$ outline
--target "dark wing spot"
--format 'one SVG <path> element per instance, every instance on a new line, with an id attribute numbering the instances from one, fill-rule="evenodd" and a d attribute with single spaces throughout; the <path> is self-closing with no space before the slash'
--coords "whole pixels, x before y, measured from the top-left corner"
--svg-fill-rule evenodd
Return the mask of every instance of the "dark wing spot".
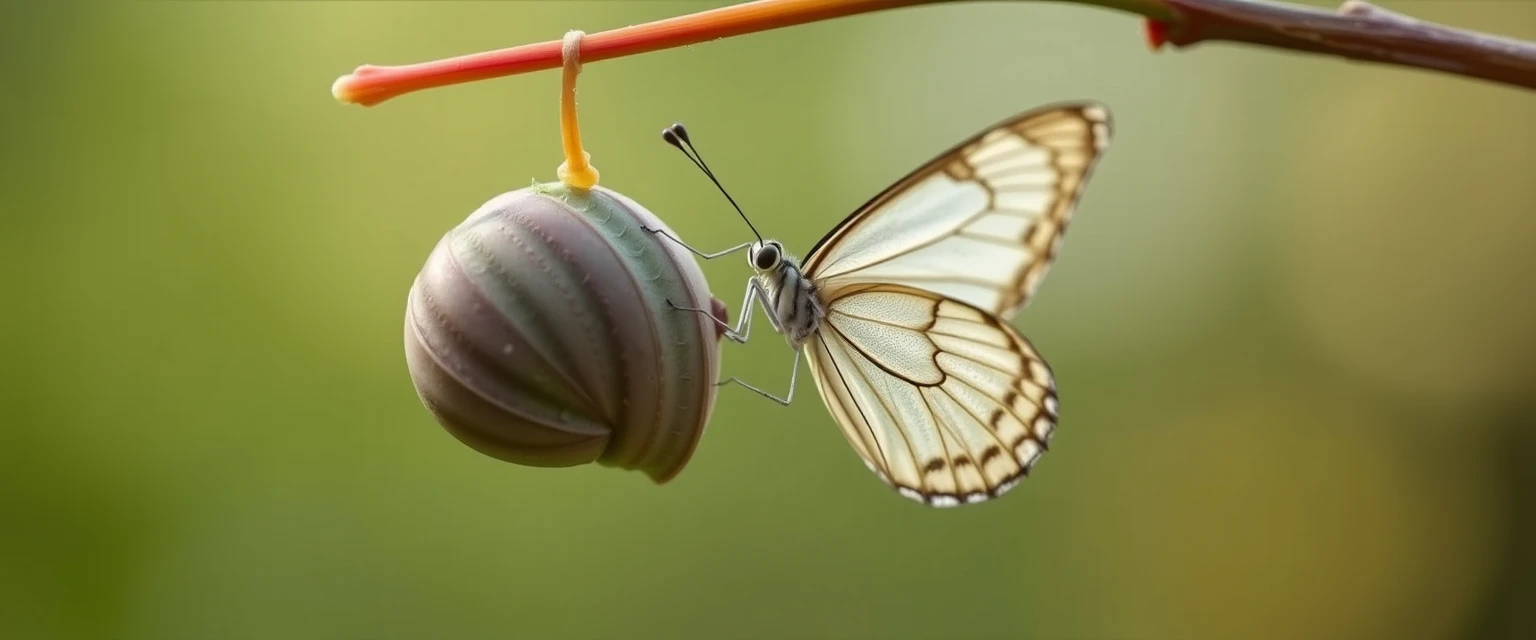
<path id="1" fill-rule="evenodd" d="M 980 458 L 980 463 L 983 467 L 991 460 L 1002 455 L 1002 451 L 1001 448 L 995 445 L 991 445 L 984 450 Z"/>
<path id="2" fill-rule="evenodd" d="M 989 425 L 995 431 L 998 425 L 998 424 L 1005 414 L 1002 409 L 994 409 L 989 418 Z"/>
<path id="3" fill-rule="evenodd" d="M 1010 388 L 1004 397 L 1002 402 L 1003 406 L 1007 407 L 1012 410 L 1015 410 L 1015 404 L 1019 398 L 1019 394 L 1015 388 Z M 1026 370 L 1028 367 L 1028 362 L 1024 363 Z M 994 421 L 992 426 L 996 427 L 996 421 Z"/>
<path id="4" fill-rule="evenodd" d="M 924 474 L 930 474 L 940 472 L 945 470 L 947 466 L 945 460 L 939 458 L 935 458 L 926 463 L 923 468 Z"/>
<path id="5" fill-rule="evenodd" d="M 954 180 L 959 181 L 970 180 L 975 177 L 975 170 L 964 160 L 964 156 L 969 154 L 970 150 L 967 150 L 967 152 L 958 156 L 953 160 L 942 167 L 942 171 L 948 176 Z"/>
<path id="6" fill-rule="evenodd" d="M 1024 238 L 1025 243 L 1033 248 L 1035 246 L 1042 240 L 1038 237 L 1042 231 L 1042 225 L 1036 224 L 1030 224 L 1029 228 L 1026 231 Z"/>

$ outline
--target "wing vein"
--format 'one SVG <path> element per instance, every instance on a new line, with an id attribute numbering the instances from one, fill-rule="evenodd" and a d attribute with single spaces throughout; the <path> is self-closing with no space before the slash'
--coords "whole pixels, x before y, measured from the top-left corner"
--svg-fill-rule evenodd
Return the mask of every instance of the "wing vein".
<path id="1" fill-rule="evenodd" d="M 945 232 L 925 241 L 909 247 L 898 253 L 866 263 L 857 269 L 866 270 L 893 261 L 913 252 L 935 245 L 949 238 L 953 237 L 967 226 L 994 210 L 989 206 L 969 216 L 955 226 L 953 230 Z M 817 273 L 811 275 L 813 281 L 820 272 L 831 270 L 839 263 L 853 254 L 838 257 L 835 261 L 819 265 Z"/>
<path id="2" fill-rule="evenodd" d="M 1031 378 L 1023 373 L 1016 374 L 981 361 L 959 354 L 948 351 L 942 351 L 947 355 L 973 363 L 981 367 L 1000 373 L 1013 380 L 1016 386 L 1020 381 Z M 946 372 L 946 381 L 955 377 Z M 1035 401 L 1026 397 L 1033 405 L 1040 406 Z M 1033 360 L 1025 356 L 1026 365 Z M 1024 371 L 1027 373 L 1027 366 Z M 943 385 L 942 381 L 939 386 Z"/>
<path id="3" fill-rule="evenodd" d="M 972 416 L 978 423 L 982 425 L 984 430 L 1000 448 L 1011 456 L 1013 455 L 1012 448 L 1005 443 L 989 420 L 974 413 L 968 405 L 944 387 L 940 387 L 961 409 Z M 1017 418 L 1009 407 L 1003 407 L 1001 403 L 997 401 L 977 387 L 959 378 L 953 378 L 954 381 L 976 392 L 977 396 L 985 398 L 1004 411 Z"/>
<path id="4" fill-rule="evenodd" d="M 884 474 L 887 479 L 891 479 L 893 474 L 891 468 L 890 459 L 884 452 L 879 438 L 875 432 L 873 424 L 864 412 L 863 408 L 853 395 L 851 386 L 838 363 L 824 339 L 819 339 L 818 341 L 837 374 L 844 389 L 849 395 L 849 399 L 859 413 L 864 425 L 864 429 L 869 435 L 880 458 Z"/>
<path id="5" fill-rule="evenodd" d="M 863 347 L 859 345 L 858 341 L 851 338 L 837 327 L 835 322 L 827 322 L 822 329 L 823 333 L 829 328 L 837 333 L 840 340 L 849 346 L 851 350 L 857 353 L 872 364 L 892 377 L 903 380 L 917 388 L 941 385 L 943 380 L 933 384 L 926 384 L 911 379 L 897 371 L 892 370 L 889 366 L 876 357 Z M 915 331 L 911 328 L 882 323 L 908 331 Z M 865 319 L 847 314 L 842 314 L 852 318 Z M 935 368 L 942 370 L 935 362 Z M 944 352 L 940 348 L 938 352 Z M 863 376 L 862 370 L 859 375 Z M 934 349 L 938 349 L 936 344 Z M 949 377 L 946 373 L 945 378 Z"/>
<path id="6" fill-rule="evenodd" d="M 944 453 L 945 464 L 952 477 L 955 495 L 959 496 L 961 492 L 961 485 L 954 454 L 950 451 L 948 439 L 944 435 L 943 431 L 949 431 L 954 438 L 957 445 L 964 447 L 964 438 L 939 417 L 933 408 L 925 389 L 918 389 L 918 397 L 922 399 L 924 407 L 939 433 L 939 441 Z M 926 477 L 921 477 L 925 489 L 929 489 Z M 929 491 L 924 492 L 930 495 L 937 492 Z"/>
<path id="7" fill-rule="evenodd" d="M 899 278 L 903 282 L 921 282 L 956 283 L 971 284 L 981 286 L 996 286 L 996 282 L 978 278 L 970 278 L 945 275 L 904 275 Z"/>
<path id="8" fill-rule="evenodd" d="M 905 431 L 897 423 L 895 429 L 900 436 L 908 451 L 919 480 L 921 482 L 921 464 L 916 450 Z M 837 331 L 839 339 L 850 346 L 855 351 L 878 368 L 884 369 L 879 362 L 870 357 L 841 331 Z M 893 421 L 897 420 L 896 416 L 886 399 L 889 394 L 889 387 L 884 387 L 885 394 L 876 393 L 877 400 Z M 866 373 L 861 369 L 856 369 L 855 373 L 862 378 L 871 391 L 876 391 L 876 386 Z M 895 480 L 895 473 L 890 473 L 893 483 Z M 836 331 L 835 326 L 831 327 Z"/>
<path id="9" fill-rule="evenodd" d="M 984 243 L 1011 248 L 1017 247 L 1019 239 L 1012 239 L 991 235 L 987 235 L 962 230 L 952 233 L 953 237 L 961 237 Z"/>

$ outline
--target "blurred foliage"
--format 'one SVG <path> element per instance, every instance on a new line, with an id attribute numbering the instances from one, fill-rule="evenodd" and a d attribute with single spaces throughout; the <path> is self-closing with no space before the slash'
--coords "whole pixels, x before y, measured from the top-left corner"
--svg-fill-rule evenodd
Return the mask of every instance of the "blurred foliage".
<path id="1" fill-rule="evenodd" d="M 328 84 L 360 63 L 397 64 L 610 28 L 703 9 L 723 2 L 277 3 L 0 4 L 3 67 L 0 253 L 8 277 L 0 355 L 0 638 L 1007 638 L 1515 638 L 1534 633 L 1531 478 L 1536 254 L 1536 114 L 1530 94 L 1464 79 L 1216 44 L 1152 56 L 1125 15 L 1054 4 L 971 3 L 888 12 L 588 65 L 581 79 L 584 135 L 606 185 L 641 201 L 702 249 L 731 246 L 747 234 L 712 187 L 657 135 L 680 120 L 760 228 L 803 252 L 848 211 L 940 149 L 1000 118 L 1045 102 L 1091 96 L 1114 107 L 1118 134 L 1082 205 L 1061 259 L 1019 324 L 1058 370 L 1064 425 L 1036 475 L 1002 501 L 938 513 L 894 496 L 856 461 L 808 382 L 790 409 L 726 388 L 695 462 L 671 485 L 654 487 L 642 475 L 598 468 L 520 469 L 473 453 L 435 426 L 416 399 L 404 368 L 400 332 L 407 287 L 438 237 L 492 195 L 552 177 L 560 160 L 553 72 L 413 94 L 367 109 L 334 103 Z M 1536 4 L 1505 2 L 1384 3 L 1429 19 L 1536 40 Z M 725 350 L 725 372 L 776 388 L 787 383 L 790 353 L 772 336 Z M 735 305 L 748 271 L 731 260 L 705 266 L 720 297 Z"/>

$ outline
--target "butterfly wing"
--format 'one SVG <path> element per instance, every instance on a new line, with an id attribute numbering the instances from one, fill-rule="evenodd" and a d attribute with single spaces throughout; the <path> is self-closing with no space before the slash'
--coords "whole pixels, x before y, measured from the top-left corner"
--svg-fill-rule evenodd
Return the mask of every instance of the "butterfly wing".
<path id="1" fill-rule="evenodd" d="M 1057 405 L 1053 376 L 1043 359 L 1017 330 L 980 308 L 924 290 L 896 285 L 865 285 L 829 300 L 821 328 L 808 345 L 810 366 L 821 396 L 851 445 L 873 471 L 905 497 L 941 507 L 980 502 L 1007 492 L 1024 476 L 1046 448 L 1056 423 Z"/>
<path id="2" fill-rule="evenodd" d="M 1028 301 L 1053 260 L 1084 185 L 1110 138 L 1111 119 L 1107 108 L 1094 102 L 1039 107 L 997 124 L 939 156 L 879 194 L 848 217 L 811 250 L 803 266 L 806 273 L 827 293 L 834 296 L 839 288 L 874 283 L 891 283 L 920 288 L 958 300 L 1010 320 Z"/>

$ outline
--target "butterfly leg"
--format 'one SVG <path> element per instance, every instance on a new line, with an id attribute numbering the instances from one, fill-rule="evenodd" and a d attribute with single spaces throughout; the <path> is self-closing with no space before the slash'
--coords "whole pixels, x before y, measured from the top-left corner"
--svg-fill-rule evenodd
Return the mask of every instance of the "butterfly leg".
<path id="1" fill-rule="evenodd" d="M 711 311 L 695 308 L 678 306 L 669 299 L 667 301 L 668 305 L 677 310 L 701 313 L 710 319 L 723 330 L 726 337 L 737 343 L 746 343 L 751 328 L 752 304 L 755 295 L 762 299 L 756 279 L 750 279 L 741 308 L 742 314 L 735 329 L 713 315 Z M 770 316 L 770 321 L 774 320 Z"/>
<path id="2" fill-rule="evenodd" d="M 751 241 L 717 252 L 707 254 L 696 249 L 664 230 L 660 229 L 652 229 L 642 225 L 642 230 L 655 234 L 661 235 L 705 260 L 708 260 L 727 255 L 748 247 L 752 245 Z"/>
<path id="3" fill-rule="evenodd" d="M 750 332 L 754 298 L 767 312 L 770 308 L 766 292 L 759 285 L 754 277 L 749 282 L 741 307 L 743 312 L 736 328 L 731 328 L 708 311 L 692 308 L 680 307 L 668 300 L 668 304 L 675 309 L 703 313 L 725 330 L 725 336 L 738 343 L 745 343 Z M 745 382 L 734 376 L 716 383 L 716 386 L 722 386 L 733 382 L 782 405 L 789 406 L 794 396 L 802 350 L 796 348 L 794 362 L 792 366 L 790 389 L 786 397 L 781 398 Z M 768 319 L 776 331 L 782 333 L 782 327 L 772 313 L 768 313 Z"/>
<path id="4" fill-rule="evenodd" d="M 783 399 L 747 383 L 733 376 L 716 384 L 720 386 L 733 382 L 780 404 L 787 407 L 791 404 L 795 391 L 797 377 L 801 356 L 801 350 L 797 349 L 792 369 L 789 392 Z"/>

